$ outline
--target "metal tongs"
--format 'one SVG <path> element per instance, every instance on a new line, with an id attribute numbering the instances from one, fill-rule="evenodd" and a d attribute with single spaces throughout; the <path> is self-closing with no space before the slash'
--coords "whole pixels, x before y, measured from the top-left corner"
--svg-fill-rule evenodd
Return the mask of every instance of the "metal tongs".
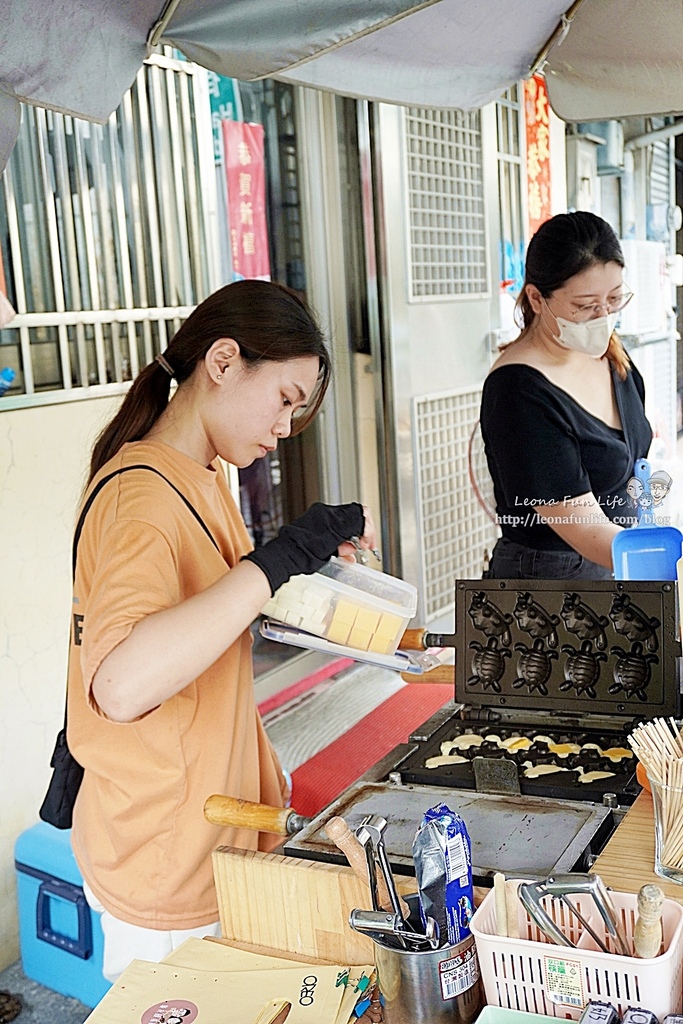
<path id="1" fill-rule="evenodd" d="M 611 952 L 607 946 L 568 898 L 570 894 L 587 895 L 591 896 L 604 922 L 608 934 L 612 939 L 619 954 L 630 957 L 631 953 L 619 924 L 617 914 L 606 887 L 598 875 L 590 874 L 571 874 L 548 877 L 545 881 L 524 883 L 519 885 L 518 895 L 530 917 L 544 934 L 556 944 L 576 948 L 574 943 L 567 938 L 541 905 L 541 901 L 545 896 L 558 897 L 576 917 L 604 952 Z"/>
<path id="2" fill-rule="evenodd" d="M 428 918 L 425 933 L 416 932 L 410 923 L 404 917 L 384 844 L 383 834 L 387 826 L 387 820 L 378 815 L 367 815 L 354 834 L 364 849 L 366 858 L 369 884 L 373 908 L 372 912 L 353 909 L 348 922 L 355 931 L 371 935 L 392 935 L 404 949 L 435 949 L 439 947 L 438 925 L 433 918 Z M 377 863 L 383 875 L 393 912 L 382 911 L 379 899 L 377 881 Z"/>

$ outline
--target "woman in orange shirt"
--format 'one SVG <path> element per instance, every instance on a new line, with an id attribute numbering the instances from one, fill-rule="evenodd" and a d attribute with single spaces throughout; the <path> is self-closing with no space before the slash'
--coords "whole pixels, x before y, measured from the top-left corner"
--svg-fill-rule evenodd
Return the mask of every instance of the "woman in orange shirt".
<path id="1" fill-rule="evenodd" d="M 242 468 L 276 448 L 280 439 L 306 427 L 319 408 L 329 381 L 330 363 L 322 335 L 303 303 L 289 289 L 261 281 L 243 281 L 223 288 L 199 305 L 177 332 L 164 353 L 138 374 L 119 411 L 95 444 L 86 499 L 106 479 L 89 508 L 79 540 L 74 589 L 74 618 L 68 692 L 68 744 L 85 773 L 74 810 L 72 842 L 90 904 L 103 912 L 106 978 L 114 980 L 132 958 L 159 960 L 189 935 L 219 933 L 210 852 L 218 845 L 268 849 L 268 839 L 253 832 L 218 828 L 203 820 L 203 803 L 212 792 L 282 806 L 289 793 L 279 764 L 254 704 L 250 625 L 273 592 L 293 574 L 314 572 L 336 553 L 350 555 L 354 536 L 368 549 L 377 543 L 371 518 L 361 504 L 316 505 L 255 552 L 216 456 Z M 171 378 L 179 385 L 169 402 Z"/>

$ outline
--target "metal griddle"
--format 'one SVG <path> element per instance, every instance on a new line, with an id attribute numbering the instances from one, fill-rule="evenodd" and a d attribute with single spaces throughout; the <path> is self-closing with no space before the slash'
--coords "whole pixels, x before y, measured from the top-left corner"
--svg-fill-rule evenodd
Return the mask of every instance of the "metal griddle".
<path id="1" fill-rule="evenodd" d="M 675 588 L 671 582 L 629 581 L 597 582 L 468 580 L 455 582 L 456 703 L 438 714 L 334 802 L 283 847 L 284 854 L 343 863 L 344 858 L 323 832 L 326 819 L 340 814 L 354 830 L 366 814 L 380 814 L 389 821 L 386 836 L 390 865 L 399 872 L 414 873 L 411 851 L 415 831 L 426 810 L 442 802 L 464 817 L 472 842 L 473 873 L 478 884 L 488 884 L 496 871 L 540 880 L 555 873 L 587 870 L 623 813 L 611 807 L 630 803 L 638 790 L 634 779 L 635 759 L 621 766 L 614 777 L 591 784 L 578 784 L 576 773 L 560 773 L 532 782 L 523 778 L 523 757 L 485 757 L 476 763 L 426 770 L 425 759 L 439 751 L 441 741 L 463 732 L 527 735 L 529 729 L 556 739 L 626 746 L 628 734 L 637 722 L 657 715 L 678 716 L 680 696 L 679 679 L 680 648 Z"/>
<path id="2" fill-rule="evenodd" d="M 556 742 L 597 743 L 603 750 L 607 746 L 628 747 L 628 735 L 638 721 L 656 716 L 678 716 L 680 708 L 678 617 L 674 584 L 666 581 L 614 581 L 471 580 L 455 582 L 456 699 L 462 709 L 423 740 L 399 767 L 402 782 L 457 788 L 483 788 L 477 775 L 496 770 L 496 761 L 504 760 L 514 779 L 514 789 L 526 795 L 599 802 L 609 794 L 618 804 L 630 804 L 639 790 L 635 780 L 635 757 L 613 763 L 586 750 L 563 758 L 535 748 L 514 754 L 505 753 L 494 743 L 464 753 L 468 763 L 426 768 L 426 760 L 441 753 L 441 743 L 463 733 L 494 734 L 504 737 L 547 734 Z M 524 774 L 525 761 L 535 764 L 552 763 L 571 769 L 529 780 Z M 578 781 L 578 769 L 615 772 L 612 776 L 585 784 Z"/>
<path id="3" fill-rule="evenodd" d="M 352 786 L 284 846 L 284 852 L 289 855 L 344 864 L 346 860 L 324 833 L 325 822 L 334 815 L 342 815 L 353 831 L 367 814 L 380 814 L 389 821 L 385 836 L 387 851 L 392 868 L 400 873 L 415 874 L 411 851 L 416 828 L 428 808 L 442 802 L 462 815 L 467 824 L 472 843 L 473 875 L 477 884 L 485 884 L 497 870 L 513 877 L 521 874 L 530 879 L 542 879 L 553 873 L 565 873 L 575 868 L 587 850 L 600 847 L 614 826 L 611 809 L 603 806 L 569 801 L 549 801 L 543 798 L 498 796 L 427 786 L 407 786 L 383 782 L 378 783 L 360 782 Z"/>

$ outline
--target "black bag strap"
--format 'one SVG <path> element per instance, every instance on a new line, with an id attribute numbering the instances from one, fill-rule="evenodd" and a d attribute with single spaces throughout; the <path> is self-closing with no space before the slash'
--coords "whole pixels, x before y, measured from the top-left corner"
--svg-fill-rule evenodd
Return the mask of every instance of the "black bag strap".
<path id="1" fill-rule="evenodd" d="M 153 467 L 142 464 L 136 464 L 115 470 L 100 480 L 88 497 L 80 514 L 75 530 L 72 551 L 72 574 L 75 582 L 77 550 L 85 519 L 96 497 L 107 482 L 117 476 L 132 470 L 145 470 L 158 474 L 177 493 L 204 531 L 216 549 L 220 553 L 218 545 L 212 534 L 195 508 L 176 486 L 162 473 Z M 65 704 L 64 731 L 66 731 L 67 720 L 68 694 Z"/>
<path id="2" fill-rule="evenodd" d="M 145 470 L 158 474 L 177 493 L 209 538 L 215 548 L 219 551 L 218 545 L 201 517 L 194 507 L 176 486 L 162 473 L 153 467 L 142 464 L 123 467 L 114 471 L 100 480 L 89 496 L 81 512 L 75 529 L 72 553 L 72 573 L 75 581 L 77 549 L 86 516 L 97 496 L 106 483 L 114 477 L 133 470 Z"/>

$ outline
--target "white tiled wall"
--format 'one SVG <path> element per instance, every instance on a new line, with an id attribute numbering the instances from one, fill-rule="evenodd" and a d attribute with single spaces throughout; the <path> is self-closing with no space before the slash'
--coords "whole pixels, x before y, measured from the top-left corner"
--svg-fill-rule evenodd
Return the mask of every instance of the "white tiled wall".
<path id="1" fill-rule="evenodd" d="M 37 821 L 37 813 L 50 775 L 49 762 L 56 733 L 62 721 L 65 692 L 71 579 L 70 554 L 71 536 L 93 439 L 114 411 L 119 397 L 8 411 L 0 412 L 0 970 L 18 956 L 13 847 L 18 834 Z"/>

